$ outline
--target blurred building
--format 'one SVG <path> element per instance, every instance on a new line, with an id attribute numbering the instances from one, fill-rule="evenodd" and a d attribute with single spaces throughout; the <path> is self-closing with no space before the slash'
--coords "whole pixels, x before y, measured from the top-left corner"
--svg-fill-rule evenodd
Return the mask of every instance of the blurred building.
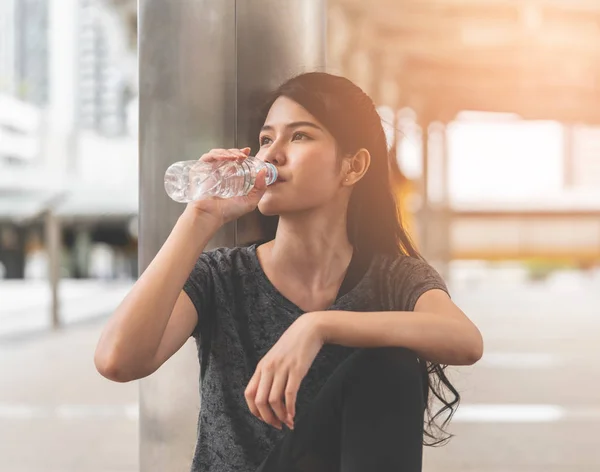
<path id="1" fill-rule="evenodd" d="M 94 275 L 94 257 L 107 249 L 95 250 L 98 244 L 107 244 L 113 276 L 134 276 L 136 272 L 137 152 L 135 112 L 136 78 L 132 72 L 135 62 L 135 50 L 131 48 L 129 24 L 122 20 L 112 4 L 99 0 L 6 0 L 0 3 L 0 261 L 4 278 L 22 277 L 34 274 L 47 275 L 48 256 L 44 242 L 47 215 L 52 214 L 61 227 L 61 275 L 78 277 Z M 105 262 L 100 262 L 102 274 L 106 274 Z"/>
<path id="2" fill-rule="evenodd" d="M 48 0 L 3 0 L 0 6 L 0 89 L 4 92 L 40 106 L 47 103 L 48 91 Z"/>
<path id="3" fill-rule="evenodd" d="M 496 2 L 483 6 L 471 1 L 436 0 L 431 2 L 412 0 L 388 3 L 382 0 L 370 6 L 357 0 L 331 0 L 328 4 L 328 70 L 354 80 L 373 97 L 388 123 L 394 181 L 407 223 L 422 250 L 433 259 L 507 259 L 553 258 L 589 264 L 600 261 L 600 158 L 600 116 L 598 112 L 598 30 L 594 25 L 600 10 L 586 1 Z M 0 230 L 6 233 L 0 240 L 25 242 L 12 250 L 0 245 L 0 263 L 7 265 L 5 277 L 25 276 L 26 254 L 42 250 L 44 215 L 50 210 L 61 220 L 65 252 L 62 270 L 65 275 L 84 276 L 89 273 L 86 253 L 96 243 L 127 246 L 127 257 L 133 260 L 137 209 L 137 126 L 136 1 L 125 0 L 3 0 L 0 5 Z M 531 136 L 523 140 L 524 132 L 535 128 L 537 123 L 546 123 L 555 146 L 531 146 Z M 536 185 L 560 171 L 560 178 L 540 192 L 517 192 L 528 178 Z M 522 177 L 524 163 L 546 158 L 539 170 Z M 493 192 L 501 175 L 506 189 L 518 197 L 506 199 Z M 478 127 L 487 126 L 487 137 L 476 146 Z M 478 196 L 464 198 L 469 184 Z M 465 118 L 465 110 L 479 113 L 476 118 Z"/>
<path id="4" fill-rule="evenodd" d="M 128 82 L 124 71 L 119 66 L 119 62 L 115 55 L 122 51 L 111 50 L 111 38 L 114 42 L 115 28 L 124 27 L 118 22 L 111 22 L 110 12 L 106 7 L 100 8 L 98 0 L 79 0 L 80 18 L 77 32 L 79 47 L 78 66 L 79 80 L 79 93 L 78 108 L 79 126 L 83 129 L 90 129 L 107 136 L 120 136 L 127 133 L 127 106 L 133 98 L 132 84 Z M 127 32 L 121 32 L 122 36 Z"/>

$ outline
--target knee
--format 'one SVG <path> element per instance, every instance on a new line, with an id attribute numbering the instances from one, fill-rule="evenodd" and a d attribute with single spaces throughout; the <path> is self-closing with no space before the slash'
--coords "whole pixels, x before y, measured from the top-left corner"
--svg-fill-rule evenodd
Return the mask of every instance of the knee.
<path id="1" fill-rule="evenodd" d="M 405 348 L 395 347 L 384 347 L 380 348 L 367 348 L 363 349 L 357 353 L 356 366 L 360 380 L 372 379 L 380 379 L 384 381 L 396 381 L 401 380 L 404 385 L 407 382 L 413 382 L 420 383 L 421 370 L 418 357 L 415 352 Z"/>

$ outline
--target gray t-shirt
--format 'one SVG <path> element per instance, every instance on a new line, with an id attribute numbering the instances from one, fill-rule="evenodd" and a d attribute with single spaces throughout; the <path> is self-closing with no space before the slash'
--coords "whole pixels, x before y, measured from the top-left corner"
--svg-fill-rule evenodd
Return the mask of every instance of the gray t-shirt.
<path id="1" fill-rule="evenodd" d="M 201 255 L 184 286 L 198 313 L 198 323 L 193 334 L 198 342 L 199 357 L 208 356 L 208 363 L 201 385 L 201 406 L 198 423 L 198 435 L 191 472 L 254 472 L 284 433 L 261 421 L 249 411 L 244 395 L 244 391 L 259 362 L 291 324 L 305 312 L 281 294 L 271 283 L 263 271 L 256 254 L 256 245 L 243 248 L 221 248 L 205 252 Z M 433 289 L 447 290 L 445 283 L 434 269 L 423 261 L 406 256 L 378 256 L 373 258 L 365 273 L 351 290 L 340 296 L 329 309 L 360 312 L 383 311 L 413 311 L 417 300 L 424 292 Z M 337 345 L 325 345 L 315 359 L 298 392 L 296 407 L 296 420 L 301 416 L 336 367 L 356 349 Z"/>

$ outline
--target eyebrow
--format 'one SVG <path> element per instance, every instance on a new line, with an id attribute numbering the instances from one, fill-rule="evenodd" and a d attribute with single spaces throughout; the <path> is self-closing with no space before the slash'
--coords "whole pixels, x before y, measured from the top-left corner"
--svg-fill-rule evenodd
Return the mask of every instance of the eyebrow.
<path id="1" fill-rule="evenodd" d="M 285 125 L 286 130 L 287 129 L 291 129 L 303 126 L 310 127 L 316 129 L 320 131 L 324 130 L 319 126 L 311 122 L 305 121 L 299 121 L 297 122 L 292 122 Z M 261 129 L 261 133 L 263 131 L 273 131 L 273 127 L 268 125 L 264 125 Z"/>

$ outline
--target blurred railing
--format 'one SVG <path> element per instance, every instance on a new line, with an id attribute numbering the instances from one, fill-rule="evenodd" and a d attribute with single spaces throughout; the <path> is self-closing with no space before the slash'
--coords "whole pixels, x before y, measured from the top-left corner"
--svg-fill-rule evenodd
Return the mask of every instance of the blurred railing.
<path id="1" fill-rule="evenodd" d="M 512 260 L 534 259 L 561 260 L 585 263 L 600 263 L 600 210 L 556 211 L 468 211 L 462 210 L 449 212 L 449 241 L 451 259 Z"/>

